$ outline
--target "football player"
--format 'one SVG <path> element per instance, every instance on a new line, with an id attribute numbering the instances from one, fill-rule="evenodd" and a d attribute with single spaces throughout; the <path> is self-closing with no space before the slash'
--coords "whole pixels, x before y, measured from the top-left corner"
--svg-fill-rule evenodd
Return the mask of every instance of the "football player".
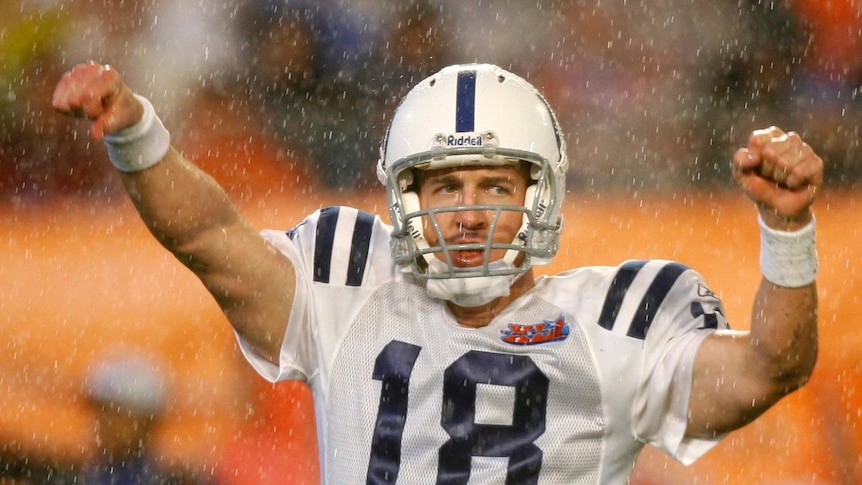
<path id="1" fill-rule="evenodd" d="M 421 483 L 600 484 L 625 482 L 643 445 L 652 444 L 683 463 L 692 463 L 730 431 L 745 425 L 808 379 L 817 355 L 816 255 L 811 205 L 822 184 L 823 162 L 797 134 L 772 128 L 754 132 L 733 158 L 733 177 L 760 210 L 762 280 L 755 297 L 750 331 L 729 331 L 722 303 L 697 272 L 677 262 L 658 260 L 627 261 L 615 267 L 584 267 L 537 279 L 531 267 L 547 263 L 558 251 L 568 161 L 562 132 L 549 105 L 533 86 L 510 72 L 491 65 L 454 65 L 420 82 L 406 96 L 393 115 L 376 169 L 388 195 L 389 220 L 348 207 L 328 207 L 315 212 L 291 229 L 257 231 L 241 218 L 222 188 L 170 146 L 170 137 L 146 99 L 133 93 L 112 67 L 92 63 L 76 66 L 61 78 L 52 101 L 60 112 L 92 119 L 91 137 L 103 141 L 143 219 L 157 239 L 196 274 L 218 302 L 237 334 L 245 357 L 265 379 L 305 379 L 314 391 L 324 483 Z"/>

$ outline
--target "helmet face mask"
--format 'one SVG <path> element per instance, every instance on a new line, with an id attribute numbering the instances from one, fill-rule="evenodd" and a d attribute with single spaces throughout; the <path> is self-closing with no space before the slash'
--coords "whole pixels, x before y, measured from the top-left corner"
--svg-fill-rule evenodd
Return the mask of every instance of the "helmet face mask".
<path id="1" fill-rule="evenodd" d="M 543 97 L 526 81 L 498 67 L 485 64 L 451 66 L 422 81 L 405 96 L 394 115 L 382 147 L 377 176 L 386 186 L 390 216 L 394 227 L 392 247 L 394 259 L 408 271 L 428 280 L 503 277 L 510 281 L 534 265 L 547 264 L 557 251 L 562 222 L 560 208 L 565 190 L 565 173 L 568 167 L 563 138 L 554 114 Z M 523 206 L 478 205 L 425 208 L 419 205 L 418 171 L 460 167 L 513 165 L 527 163 L 529 178 Z M 491 215 L 487 242 L 468 244 L 446 244 L 438 220 L 440 215 L 461 211 L 485 211 Z M 523 222 L 513 241 L 501 242 L 491 240 L 502 214 L 518 212 Z M 453 265 L 452 251 L 465 251 L 484 251 L 483 264 L 468 268 Z M 435 246 L 429 246 L 424 230 L 436 231 Z M 491 260 L 491 251 L 506 252 L 502 260 Z"/>

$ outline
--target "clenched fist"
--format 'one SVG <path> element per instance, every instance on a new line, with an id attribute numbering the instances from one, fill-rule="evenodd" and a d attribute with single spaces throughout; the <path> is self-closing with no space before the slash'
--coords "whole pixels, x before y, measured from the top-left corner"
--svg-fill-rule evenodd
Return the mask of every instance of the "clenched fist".
<path id="1" fill-rule="evenodd" d="M 764 222 L 772 228 L 784 230 L 794 230 L 807 224 L 812 218 L 810 207 L 821 188 L 823 181 L 823 163 L 819 156 L 794 132 L 785 132 L 775 127 L 754 131 L 749 138 L 747 146 L 736 151 L 733 158 L 732 167 L 733 177 L 746 193 L 758 206 Z"/>
<path id="2" fill-rule="evenodd" d="M 91 137 L 97 141 L 101 141 L 104 135 L 116 132 L 137 123 L 143 115 L 143 106 L 134 96 L 131 90 L 123 81 L 119 73 L 109 66 L 91 63 L 77 65 L 63 75 L 55 88 L 52 101 L 53 107 L 62 113 L 72 116 L 86 118 L 93 121 L 90 131 Z"/>

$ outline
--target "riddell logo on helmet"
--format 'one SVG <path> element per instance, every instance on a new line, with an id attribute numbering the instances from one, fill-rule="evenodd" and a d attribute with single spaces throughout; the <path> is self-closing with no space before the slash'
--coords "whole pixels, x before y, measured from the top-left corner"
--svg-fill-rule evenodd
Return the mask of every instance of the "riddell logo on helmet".
<path id="1" fill-rule="evenodd" d="M 446 136 L 445 141 L 446 147 L 480 147 L 484 145 L 484 137 L 480 134 L 468 134 L 454 134 Z"/>

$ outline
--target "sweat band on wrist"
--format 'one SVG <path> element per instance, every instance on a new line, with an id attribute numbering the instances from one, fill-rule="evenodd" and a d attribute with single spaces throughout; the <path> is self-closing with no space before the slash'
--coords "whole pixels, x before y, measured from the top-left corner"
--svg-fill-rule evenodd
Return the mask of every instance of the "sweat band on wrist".
<path id="1" fill-rule="evenodd" d="M 134 95 L 142 104 L 144 109 L 142 118 L 138 123 L 114 133 L 105 135 L 103 139 L 108 151 L 111 162 L 119 170 L 123 172 L 135 172 L 144 170 L 158 163 L 166 154 L 170 146 L 170 135 L 157 116 L 151 103 L 145 98 L 139 95 Z"/>
<path id="2" fill-rule="evenodd" d="M 789 232 L 776 230 L 767 226 L 761 217 L 758 217 L 761 235 L 760 267 L 764 278 L 776 285 L 784 287 L 797 288 L 809 285 L 815 281 L 818 270 L 818 262 L 815 241 L 815 222 L 813 218 L 806 226 L 798 230 Z"/>

